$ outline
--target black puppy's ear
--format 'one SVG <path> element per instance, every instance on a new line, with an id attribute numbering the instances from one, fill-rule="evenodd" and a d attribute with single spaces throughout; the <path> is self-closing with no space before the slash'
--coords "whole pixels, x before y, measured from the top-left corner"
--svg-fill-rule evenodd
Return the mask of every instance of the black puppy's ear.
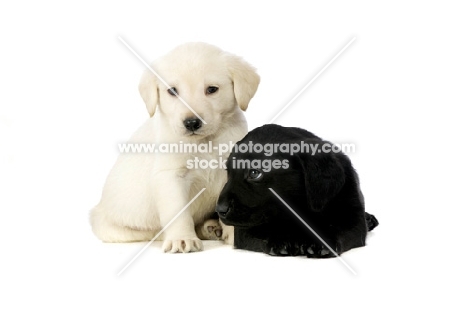
<path id="1" fill-rule="evenodd" d="M 313 155 L 307 154 L 300 154 L 299 157 L 303 170 L 305 185 L 307 200 L 308 205 L 315 211 L 321 211 L 331 199 L 333 199 L 340 191 L 345 183 L 345 172 L 336 154 L 332 153 L 322 153 Z"/>

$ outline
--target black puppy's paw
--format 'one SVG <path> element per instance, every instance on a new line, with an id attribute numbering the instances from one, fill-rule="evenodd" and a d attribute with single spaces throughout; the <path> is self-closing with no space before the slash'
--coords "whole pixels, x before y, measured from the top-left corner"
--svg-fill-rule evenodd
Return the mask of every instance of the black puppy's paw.
<path id="1" fill-rule="evenodd" d="M 315 243 L 311 244 L 305 244 L 301 245 L 301 253 L 309 258 L 330 258 L 335 257 L 335 254 L 340 254 L 340 253 L 336 246 L 327 243 L 329 247 L 333 250 L 333 252 L 326 246 L 324 244 L 320 243 Z"/>
<path id="2" fill-rule="evenodd" d="M 299 245 L 295 244 L 296 243 L 282 242 L 269 242 L 267 245 L 265 252 L 266 253 L 273 256 L 294 256 L 301 255 Z"/>
<path id="3" fill-rule="evenodd" d="M 335 254 L 339 255 L 341 253 L 339 249 L 335 244 L 331 243 L 327 243 L 328 247 L 323 244 L 319 242 L 314 243 L 284 242 L 285 241 L 277 242 L 273 242 L 269 241 L 265 250 L 263 251 L 266 253 L 273 256 L 306 256 L 309 258 L 330 258 L 335 257 Z M 330 248 L 333 250 L 331 252 Z"/>

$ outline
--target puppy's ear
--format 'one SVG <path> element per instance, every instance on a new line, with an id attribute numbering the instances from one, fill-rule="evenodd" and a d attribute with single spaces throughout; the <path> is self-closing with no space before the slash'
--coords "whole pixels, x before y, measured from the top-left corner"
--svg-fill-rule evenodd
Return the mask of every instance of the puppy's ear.
<path id="1" fill-rule="evenodd" d="M 309 206 L 315 211 L 321 211 L 325 207 L 327 203 L 337 195 L 345 184 L 345 174 L 344 169 L 339 160 L 336 154 L 330 153 L 326 154 L 322 153 L 313 155 L 307 154 L 301 154 L 299 157 L 303 170 L 306 193 L 308 206 Z"/>
<path id="2" fill-rule="evenodd" d="M 142 98 L 146 105 L 150 118 L 155 114 L 156 108 L 159 103 L 159 94 L 157 77 L 149 70 L 145 70 L 140 80 L 139 87 L 139 91 Z"/>
<path id="3" fill-rule="evenodd" d="M 234 94 L 237 102 L 240 108 L 244 111 L 246 110 L 251 99 L 255 94 L 257 90 L 260 80 L 260 76 L 256 73 L 256 69 L 252 66 L 239 57 L 232 55 L 227 55 L 227 66 L 230 73 L 234 88 Z"/>

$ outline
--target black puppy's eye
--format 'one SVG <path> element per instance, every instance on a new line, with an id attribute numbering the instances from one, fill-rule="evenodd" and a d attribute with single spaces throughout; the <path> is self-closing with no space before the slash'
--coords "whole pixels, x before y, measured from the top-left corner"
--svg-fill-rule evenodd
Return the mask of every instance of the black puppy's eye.
<path id="1" fill-rule="evenodd" d="M 248 173 L 248 179 L 251 180 L 258 180 L 262 178 L 263 176 L 263 172 L 259 170 L 255 169 L 250 169 Z"/>
<path id="2" fill-rule="evenodd" d="M 167 90 L 170 95 L 172 96 L 176 96 L 178 93 L 176 88 L 174 87 L 172 87 Z"/>
<path id="3" fill-rule="evenodd" d="M 206 94 L 212 94 L 218 91 L 219 88 L 215 86 L 208 86 L 206 90 Z"/>

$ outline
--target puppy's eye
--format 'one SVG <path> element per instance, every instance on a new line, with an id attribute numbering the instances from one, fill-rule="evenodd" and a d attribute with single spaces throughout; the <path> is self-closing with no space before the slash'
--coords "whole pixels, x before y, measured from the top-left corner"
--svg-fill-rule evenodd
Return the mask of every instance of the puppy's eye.
<path id="1" fill-rule="evenodd" d="M 178 93 L 176 88 L 174 87 L 172 87 L 167 90 L 170 95 L 172 96 L 176 96 Z"/>
<path id="2" fill-rule="evenodd" d="M 218 91 L 219 88 L 215 86 L 208 86 L 206 90 L 206 94 L 212 94 Z"/>
<path id="3" fill-rule="evenodd" d="M 248 173 L 248 180 L 260 180 L 263 176 L 263 172 L 259 170 L 255 169 L 250 169 Z"/>

